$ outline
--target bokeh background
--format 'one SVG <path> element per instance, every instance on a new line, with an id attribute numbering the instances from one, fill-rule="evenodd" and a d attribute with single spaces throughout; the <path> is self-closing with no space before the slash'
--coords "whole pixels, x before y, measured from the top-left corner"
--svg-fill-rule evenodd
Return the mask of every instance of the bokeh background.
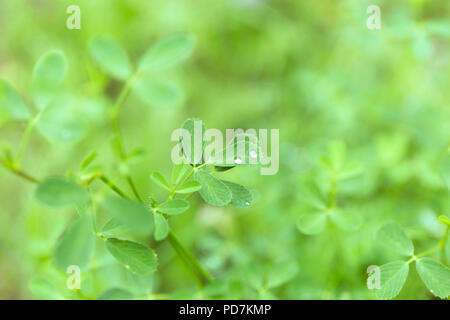
<path id="1" fill-rule="evenodd" d="M 60 49 L 66 55 L 69 67 L 64 86 L 64 103 L 71 118 L 65 136 L 54 136 L 55 132 L 35 131 L 24 157 L 23 169 L 39 177 L 67 174 L 77 169 L 81 160 L 93 150 L 99 153 L 97 165 L 116 178 L 117 185 L 127 188 L 111 149 L 108 109 L 120 89 L 120 83 L 110 80 L 93 63 L 88 51 L 89 40 L 96 35 L 107 35 L 115 38 L 125 47 L 134 63 L 156 41 L 177 32 L 186 32 L 195 36 L 197 44 L 192 57 L 161 77 L 169 79 L 181 87 L 182 95 L 176 104 L 168 106 L 151 105 L 132 94 L 122 109 L 121 120 L 127 150 L 141 149 L 144 153 L 129 166 L 142 195 L 164 196 L 148 178 L 154 169 L 170 175 L 171 132 L 189 117 L 200 117 L 210 128 L 280 128 L 280 171 L 274 176 L 260 176 L 258 168 L 237 168 L 222 174 L 226 179 L 243 184 L 252 190 L 256 202 L 247 209 L 208 207 L 196 194 L 189 212 L 171 221 L 172 227 L 208 270 L 220 280 L 210 291 L 197 289 L 194 280 L 166 242 L 156 245 L 161 267 L 154 276 L 137 279 L 116 266 L 102 265 L 101 251 L 93 262 L 93 270 L 87 277 L 91 286 L 84 297 L 91 297 L 114 283 L 132 289 L 147 297 L 327 299 L 374 299 L 374 293 L 366 288 L 366 268 L 370 265 L 380 265 L 398 258 L 375 243 L 374 234 L 382 222 L 393 220 L 403 226 L 419 252 L 435 245 L 444 231 L 435 218 L 442 214 L 450 214 L 449 192 L 450 100 L 450 2 L 445 0 L 357 0 L 322 1 L 284 0 L 206 0 L 186 1 L 100 0 L 96 1 L 30 0 L 0 0 L 0 77 L 9 81 L 28 101 L 32 68 L 37 59 L 50 49 Z M 34 277 L 46 277 L 57 286 L 65 286 L 64 275 L 55 271 L 51 261 L 55 243 L 76 213 L 71 209 L 50 209 L 36 203 L 33 194 L 35 187 L 2 168 L 0 172 L 0 299 L 37 298 L 28 287 Z M 362 223 L 358 230 L 308 236 L 299 231 L 297 223 L 306 194 L 302 193 L 302 182 L 322 175 L 319 158 L 327 152 L 329 143 L 338 140 L 347 144 L 348 158 L 362 164 L 362 173 L 338 186 L 338 205 L 352 206 L 361 218 Z M 16 149 L 26 124 L 1 119 L 0 138 L 3 146 Z M 412 269 L 399 299 L 432 299 L 431 295 Z M 288 281 L 270 291 L 258 290 L 258 285 L 273 270 L 286 273 Z M 382 30 L 368 30 L 366 9 L 371 3 L 381 6 Z M 81 30 L 68 30 L 66 7 L 75 3 L 81 7 Z"/>

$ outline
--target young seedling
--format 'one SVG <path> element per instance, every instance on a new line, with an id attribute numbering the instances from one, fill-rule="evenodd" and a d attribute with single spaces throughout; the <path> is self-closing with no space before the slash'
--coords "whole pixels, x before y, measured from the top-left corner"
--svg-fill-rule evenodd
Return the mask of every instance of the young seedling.
<path id="1" fill-rule="evenodd" d="M 185 163 L 174 165 L 170 181 L 156 171 L 149 176 L 157 186 L 166 190 L 168 194 L 163 202 L 150 197 L 143 197 L 136 185 L 127 166 L 130 160 L 140 152 L 126 153 L 118 120 L 121 108 L 132 89 L 142 96 L 144 101 L 164 106 L 178 102 L 179 91 L 173 84 L 155 80 L 153 75 L 157 71 L 168 69 L 189 56 L 193 50 L 195 41 L 190 35 L 178 34 L 157 43 L 147 51 L 136 66 L 132 64 L 125 50 L 111 38 L 97 37 L 92 40 L 90 50 L 93 59 L 106 74 L 119 81 L 123 81 L 124 85 L 110 111 L 110 116 L 114 145 L 119 162 L 124 168 L 124 178 L 132 193 L 132 197 L 103 172 L 92 167 L 98 153 L 89 153 L 82 162 L 78 171 L 68 176 L 50 177 L 41 180 L 21 170 L 21 160 L 34 127 L 48 139 L 70 139 L 78 137 L 80 126 L 76 120 L 64 118 L 61 114 L 51 109 L 66 73 L 66 60 L 61 52 L 53 51 L 43 56 L 36 65 L 33 72 L 32 87 L 33 112 L 11 86 L 5 81 L 0 81 L 0 108 L 2 117 L 17 120 L 29 120 L 17 152 L 13 153 L 11 148 L 5 148 L 2 164 L 10 171 L 27 180 L 37 184 L 36 199 L 41 203 L 51 207 L 74 206 L 80 217 L 71 223 L 56 245 L 53 259 L 55 265 L 64 273 L 69 266 L 75 265 L 88 274 L 94 253 L 96 237 L 102 240 L 107 250 L 121 264 L 135 275 L 148 275 L 157 271 L 158 263 L 156 252 L 146 244 L 151 236 L 157 241 L 167 240 L 181 259 L 192 272 L 201 287 L 214 279 L 200 264 L 194 256 L 181 242 L 170 227 L 170 219 L 187 211 L 190 207 L 189 198 L 198 191 L 205 202 L 214 206 L 223 206 L 229 204 L 242 208 L 249 206 L 252 201 L 251 193 L 242 185 L 220 179 L 217 175 L 221 168 L 207 162 L 193 163 L 187 156 Z M 30 287 L 32 291 L 45 298 L 59 298 L 64 297 L 47 278 L 37 277 L 31 282 Z M 110 288 L 96 297 L 100 299 L 119 298 L 137 298 L 131 292 L 120 288 Z M 99 198 L 90 187 L 98 179 L 113 192 Z M 110 218 L 100 229 L 97 208 L 101 209 Z M 188 119 L 181 126 L 192 133 L 194 119 Z M 80 298 L 85 298 L 82 293 L 78 292 Z"/>

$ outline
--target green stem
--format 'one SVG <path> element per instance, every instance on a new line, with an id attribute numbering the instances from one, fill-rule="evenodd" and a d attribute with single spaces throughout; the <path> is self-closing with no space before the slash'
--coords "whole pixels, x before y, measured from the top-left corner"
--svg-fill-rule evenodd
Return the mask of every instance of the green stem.
<path id="1" fill-rule="evenodd" d="M 409 264 L 412 262 L 417 260 L 423 257 L 428 256 L 440 250 L 442 250 L 442 259 L 444 264 L 446 264 L 445 253 L 444 249 L 448 239 L 449 230 L 449 226 L 448 225 L 445 233 L 443 237 L 436 246 L 421 253 L 416 255 L 414 255 L 406 262 Z"/>
<path id="2" fill-rule="evenodd" d="M 120 160 L 124 163 L 126 159 L 126 155 L 125 150 L 123 146 L 121 130 L 120 131 L 119 117 L 120 109 L 123 104 L 130 93 L 135 81 L 137 80 L 137 75 L 133 74 L 127 81 L 123 87 L 115 103 L 112 108 L 111 117 L 111 127 L 117 138 Z M 139 193 L 131 176 L 127 173 L 126 179 L 133 193 L 137 200 L 143 203 L 143 200 Z"/>
<path id="3" fill-rule="evenodd" d="M 89 185 L 96 179 L 99 179 L 105 184 L 112 189 L 115 193 L 124 198 L 129 199 L 131 198 L 122 190 L 109 179 L 103 174 L 101 173 L 95 173 L 90 176 L 84 181 L 84 184 Z"/>
<path id="4" fill-rule="evenodd" d="M 13 167 L 4 163 L 2 163 L 3 166 L 10 171 L 18 176 L 23 178 L 28 181 L 32 183 L 39 183 L 39 180 L 31 175 L 21 170 L 16 167 Z"/>
<path id="5" fill-rule="evenodd" d="M 14 165 L 15 167 L 20 168 L 21 163 L 23 155 L 30 139 L 31 138 L 31 134 L 38 120 L 42 113 L 42 111 L 39 111 L 38 113 L 31 118 L 29 120 L 21 140 L 19 146 L 16 157 L 15 156 Z"/>
<path id="6" fill-rule="evenodd" d="M 212 282 L 213 280 L 212 276 L 200 265 L 196 259 L 182 244 L 173 232 L 174 231 L 170 230 L 167 238 L 168 238 L 169 242 L 175 250 L 186 263 L 190 266 L 197 276 L 200 281 L 199 284 L 203 285 Z"/>

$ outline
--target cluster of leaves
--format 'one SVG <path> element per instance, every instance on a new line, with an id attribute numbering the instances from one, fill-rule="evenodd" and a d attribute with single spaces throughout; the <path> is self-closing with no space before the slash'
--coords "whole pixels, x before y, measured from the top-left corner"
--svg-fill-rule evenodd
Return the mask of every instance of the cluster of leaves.
<path id="1" fill-rule="evenodd" d="M 92 169 L 97 153 L 89 154 L 82 162 L 78 171 L 67 177 L 49 177 L 41 182 L 36 178 L 27 175 L 20 169 L 20 158 L 27 141 L 25 139 L 16 156 L 5 152 L 5 165 L 12 171 L 38 184 L 35 194 L 38 201 L 46 206 L 60 208 L 71 206 L 76 207 L 79 217 L 69 225 L 57 243 L 54 252 L 54 265 L 64 273 L 71 266 L 76 265 L 84 272 L 89 273 L 96 246 L 96 238 L 103 240 L 107 250 L 117 261 L 134 274 L 142 276 L 151 274 L 157 270 L 158 263 L 156 253 L 147 245 L 152 236 L 157 241 L 161 241 L 169 237 L 169 241 L 180 256 L 188 264 L 195 260 L 178 242 L 170 228 L 169 221 L 171 217 L 185 212 L 191 207 L 187 200 L 193 193 L 198 192 L 205 202 L 213 206 L 223 206 L 229 203 L 237 207 L 244 208 L 251 204 L 252 196 L 245 187 L 236 183 L 220 179 L 215 175 L 218 167 L 207 163 L 197 164 L 186 157 L 184 162 L 174 165 L 170 182 L 160 173 L 156 171 L 151 174 L 150 179 L 169 193 L 167 200 L 160 202 L 150 197 L 148 202 L 141 199 L 130 177 L 128 181 L 138 200 L 133 200 L 102 172 Z M 156 44 L 144 55 L 135 70 L 124 49 L 112 39 L 101 37 L 94 38 L 91 44 L 91 55 L 105 73 L 118 80 L 126 82 L 123 95 L 126 96 L 127 90 L 133 89 L 143 96 L 144 100 L 160 105 L 166 105 L 174 102 L 177 96 L 176 90 L 170 84 L 156 81 L 152 75 L 156 72 L 167 69 L 190 55 L 194 45 L 192 37 L 185 35 L 175 35 Z M 41 125 L 45 114 L 55 98 L 66 73 L 66 60 L 60 51 L 52 51 L 41 58 L 36 65 L 33 73 L 32 94 L 34 105 L 37 111 L 33 116 L 25 103 L 7 82 L 2 80 L 0 90 L 0 103 L 2 114 L 17 120 L 31 119 L 28 129 L 30 133 L 34 125 L 50 134 L 54 131 L 59 134 L 64 126 L 60 128 L 57 119 L 50 117 L 46 127 Z M 30 288 L 37 296 L 47 298 L 62 297 L 49 279 L 38 277 L 32 280 Z M 101 299 L 112 298 L 129 298 L 134 295 L 121 288 L 111 287 L 96 297 Z M 89 187 L 96 179 L 100 180 L 117 195 L 96 196 Z M 181 125 L 194 137 L 194 121 L 202 120 L 188 119 Z M 98 206 L 108 219 L 101 229 L 98 228 L 99 217 L 96 210 Z M 121 96 L 112 109 L 113 117 L 117 117 L 118 109 L 125 98 Z M 121 138 L 117 136 L 119 147 L 119 161 L 126 161 L 129 157 L 120 150 Z M 210 274 L 203 272 L 207 281 L 211 281 Z"/>
<path id="2" fill-rule="evenodd" d="M 416 269 L 421 279 L 432 294 L 442 299 L 447 298 L 450 294 L 450 269 L 444 264 L 435 259 L 426 256 L 445 247 L 447 241 L 450 225 L 450 221 L 446 216 L 442 216 L 438 219 L 448 227 L 443 238 L 439 243 L 437 247 L 419 254 L 415 254 L 413 244 L 404 231 L 398 224 L 391 222 L 387 222 L 380 227 L 376 234 L 376 240 L 386 249 L 391 250 L 403 256 L 409 256 L 412 258 L 408 261 L 400 260 L 390 262 L 381 266 L 379 273 L 380 287 L 375 291 L 378 298 L 385 299 L 389 299 L 393 298 L 399 294 L 407 278 L 409 271 L 409 266 L 412 262 L 416 262 Z M 445 264 L 445 251 L 442 257 Z M 368 277 L 374 276 L 374 270 Z"/>
<path id="3" fill-rule="evenodd" d="M 361 224 L 361 216 L 352 208 L 337 206 L 337 184 L 347 179 L 351 179 L 362 172 L 361 164 L 354 162 L 348 163 L 346 157 L 346 147 L 344 143 L 340 142 L 334 142 L 330 144 L 328 155 L 320 157 L 320 161 L 321 167 L 325 173 L 325 177 L 321 180 L 318 179 L 305 182 L 301 190 L 303 200 L 301 207 L 301 215 L 298 220 L 297 226 L 302 233 L 312 235 L 321 233 L 325 228 L 328 222 L 335 225 L 344 230 L 351 231 L 357 230 Z"/>

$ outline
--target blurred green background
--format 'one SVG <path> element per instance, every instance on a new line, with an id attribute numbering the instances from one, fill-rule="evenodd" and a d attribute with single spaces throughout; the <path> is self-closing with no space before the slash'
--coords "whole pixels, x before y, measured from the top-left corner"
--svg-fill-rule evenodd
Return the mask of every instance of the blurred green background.
<path id="1" fill-rule="evenodd" d="M 280 128 L 280 171 L 274 176 L 261 176 L 258 169 L 235 168 L 221 175 L 246 186 L 254 193 L 255 203 L 247 209 L 208 207 L 196 194 L 190 212 L 171 220 L 172 227 L 208 270 L 219 280 L 213 288 L 199 292 L 192 277 L 166 242 L 156 245 L 160 266 L 154 276 L 138 279 L 116 266 L 104 265 L 101 251 L 96 257 L 85 296 L 89 297 L 115 284 L 131 288 L 140 294 L 152 292 L 167 297 L 205 298 L 374 299 L 374 293 L 366 288 L 367 267 L 395 260 L 396 256 L 379 247 L 374 240 L 374 233 L 382 222 L 393 220 L 403 226 L 419 252 L 435 245 L 444 231 L 435 218 L 442 214 L 450 215 L 449 187 L 450 105 L 449 41 L 450 37 L 450 2 L 445 0 L 349 1 L 268 0 L 126 1 L 0 0 L 0 77 L 7 80 L 29 101 L 31 72 L 37 59 L 50 49 L 61 49 L 67 57 L 69 69 L 64 88 L 67 113 L 77 121 L 63 138 L 35 131 L 24 157 L 23 169 L 40 178 L 68 173 L 77 169 L 81 160 L 90 152 L 97 151 L 100 155 L 96 163 L 112 176 L 120 172 L 110 147 L 111 134 L 107 111 L 120 89 L 120 83 L 110 80 L 93 63 L 88 51 L 89 40 L 96 35 L 111 36 L 124 45 L 134 63 L 156 41 L 177 32 L 186 32 L 195 36 L 197 45 L 191 58 L 161 77 L 168 78 L 181 88 L 183 96 L 172 106 L 149 105 L 133 93 L 120 113 L 127 151 L 141 148 L 145 153 L 129 167 L 143 195 L 163 197 L 148 178 L 153 169 L 170 175 L 171 134 L 187 117 L 200 117 L 211 128 Z M 29 290 L 30 279 L 42 276 L 49 278 L 57 286 L 65 286 L 64 275 L 53 270 L 51 259 L 55 244 L 70 221 L 76 217 L 75 210 L 48 209 L 34 201 L 34 186 L 1 168 L 0 176 L 0 299 L 37 298 Z M 348 159 L 362 164 L 362 173 L 338 186 L 338 205 L 351 206 L 363 220 L 360 229 L 353 231 L 325 232 L 315 236 L 303 235 L 296 226 L 306 196 L 302 191 L 302 182 L 322 176 L 319 158 L 327 152 L 329 143 L 337 140 L 346 143 Z M 1 119 L 0 138 L 3 145 L 16 149 L 26 124 Z M 399 299 L 432 299 L 431 295 L 415 272 L 411 272 Z M 274 269 L 283 271 L 286 266 L 287 282 L 269 291 L 254 289 Z M 382 30 L 368 30 L 366 9 L 371 3 L 381 6 Z M 68 30 L 66 7 L 75 3 L 81 7 L 81 30 Z M 126 190 L 127 186 L 120 177 L 115 181 Z"/>

